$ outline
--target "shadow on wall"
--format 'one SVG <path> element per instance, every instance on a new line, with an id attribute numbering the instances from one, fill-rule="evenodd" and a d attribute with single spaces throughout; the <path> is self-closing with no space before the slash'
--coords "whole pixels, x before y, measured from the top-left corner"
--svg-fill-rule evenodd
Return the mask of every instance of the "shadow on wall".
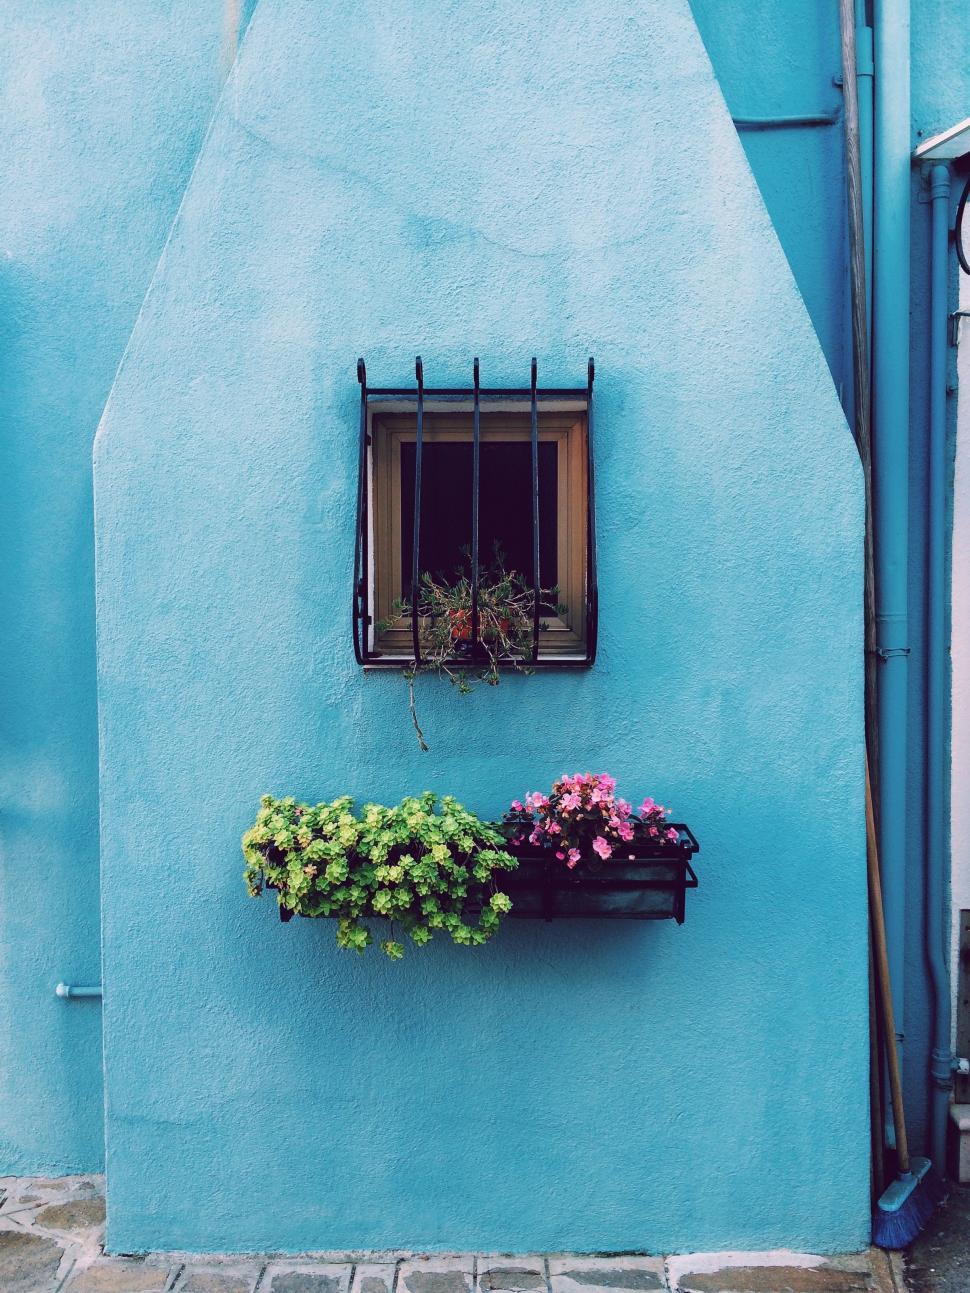
<path id="1" fill-rule="evenodd" d="M 0 22 L 0 62 L 7 71 L 0 97 L 0 132 L 7 169 L 0 202 L 0 473 L 3 478 L 0 684 L 5 700 L 0 777 L 4 790 L 0 924 L 0 1173 L 59 1173 L 100 1170 L 104 1151 L 100 1008 L 56 999 L 55 983 L 100 981 L 98 753 L 91 446 L 102 410 L 224 80 L 229 25 L 237 41 L 253 6 L 200 5 L 194 0 L 108 0 L 93 6 L 48 6 L 13 0 Z"/>

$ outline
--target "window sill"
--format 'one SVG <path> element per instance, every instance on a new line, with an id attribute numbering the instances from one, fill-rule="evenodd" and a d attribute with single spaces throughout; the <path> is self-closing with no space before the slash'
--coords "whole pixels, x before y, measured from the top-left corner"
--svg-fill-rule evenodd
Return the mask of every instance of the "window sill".
<path id="1" fill-rule="evenodd" d="M 558 669 L 589 669 L 593 663 L 584 655 L 569 655 L 541 656 L 536 662 L 522 661 L 524 667 L 537 670 Z M 399 671 L 411 666 L 414 659 L 410 656 L 389 656 L 383 657 L 371 657 L 362 665 L 364 673 L 373 672 Z M 445 662 L 450 667 L 471 672 L 484 667 L 481 662 L 472 662 L 467 659 L 457 658 Z M 501 663 L 500 668 L 503 672 L 515 672 L 514 665 Z"/>

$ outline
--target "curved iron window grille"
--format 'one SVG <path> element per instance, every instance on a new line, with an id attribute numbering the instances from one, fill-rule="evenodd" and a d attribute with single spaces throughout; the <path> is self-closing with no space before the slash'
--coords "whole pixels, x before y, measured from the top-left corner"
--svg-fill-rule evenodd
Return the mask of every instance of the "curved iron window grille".
<path id="1" fill-rule="evenodd" d="M 593 445 L 593 403 L 594 359 L 588 359 L 586 386 L 571 388 L 538 387 L 536 357 L 532 358 L 528 388 L 490 388 L 481 386 L 479 359 L 474 358 L 472 387 L 425 387 L 422 359 L 415 358 L 415 387 L 369 387 L 364 359 L 357 360 L 357 377 L 360 387 L 360 416 L 352 613 L 354 653 L 358 664 L 400 667 L 408 662 L 389 657 L 375 648 L 372 581 L 371 452 L 372 447 L 371 424 L 373 414 L 387 406 L 414 410 L 415 430 L 410 574 L 412 590 L 419 586 L 421 550 L 422 474 L 425 409 L 429 402 L 437 408 L 471 405 L 472 484 L 469 502 L 471 517 L 471 614 L 470 653 L 474 659 L 479 643 L 481 416 L 483 409 L 528 401 L 530 424 L 531 472 L 531 541 L 533 610 L 531 664 L 539 668 L 589 667 L 596 660 L 598 612 Z M 583 655 L 565 657 L 545 656 L 540 653 L 540 561 L 539 415 L 544 407 L 566 405 L 586 414 L 586 520 Z M 410 598 L 410 636 L 414 663 L 421 663 L 421 637 L 416 595 Z"/>

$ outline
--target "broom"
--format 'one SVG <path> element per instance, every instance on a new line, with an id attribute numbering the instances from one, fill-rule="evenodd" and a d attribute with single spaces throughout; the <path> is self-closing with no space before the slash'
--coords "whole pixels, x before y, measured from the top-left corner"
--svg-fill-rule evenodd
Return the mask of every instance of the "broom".
<path id="1" fill-rule="evenodd" d="M 879 1248 L 904 1249 L 914 1240 L 932 1215 L 939 1200 L 930 1172 L 931 1164 L 927 1158 L 909 1156 L 891 989 L 872 798 L 867 761 L 866 785 L 867 865 L 873 952 L 884 1024 L 885 1045 L 896 1143 L 897 1177 L 879 1197 L 874 1211 L 872 1240 Z"/>

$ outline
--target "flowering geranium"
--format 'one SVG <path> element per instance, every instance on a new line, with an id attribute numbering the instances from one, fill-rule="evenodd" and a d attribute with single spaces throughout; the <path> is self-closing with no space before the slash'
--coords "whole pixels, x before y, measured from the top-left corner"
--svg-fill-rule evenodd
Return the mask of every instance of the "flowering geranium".
<path id="1" fill-rule="evenodd" d="M 666 822 L 669 810 L 648 797 L 635 813 L 629 802 L 617 796 L 615 779 L 607 773 L 563 775 L 553 786 L 549 795 L 538 792 L 527 792 L 524 801 L 514 800 L 503 819 L 512 845 L 528 844 L 538 849 L 549 850 L 571 870 L 582 860 L 598 859 L 603 862 L 636 857 L 632 849 L 635 843 L 659 844 L 677 842 L 680 833 Z"/>

